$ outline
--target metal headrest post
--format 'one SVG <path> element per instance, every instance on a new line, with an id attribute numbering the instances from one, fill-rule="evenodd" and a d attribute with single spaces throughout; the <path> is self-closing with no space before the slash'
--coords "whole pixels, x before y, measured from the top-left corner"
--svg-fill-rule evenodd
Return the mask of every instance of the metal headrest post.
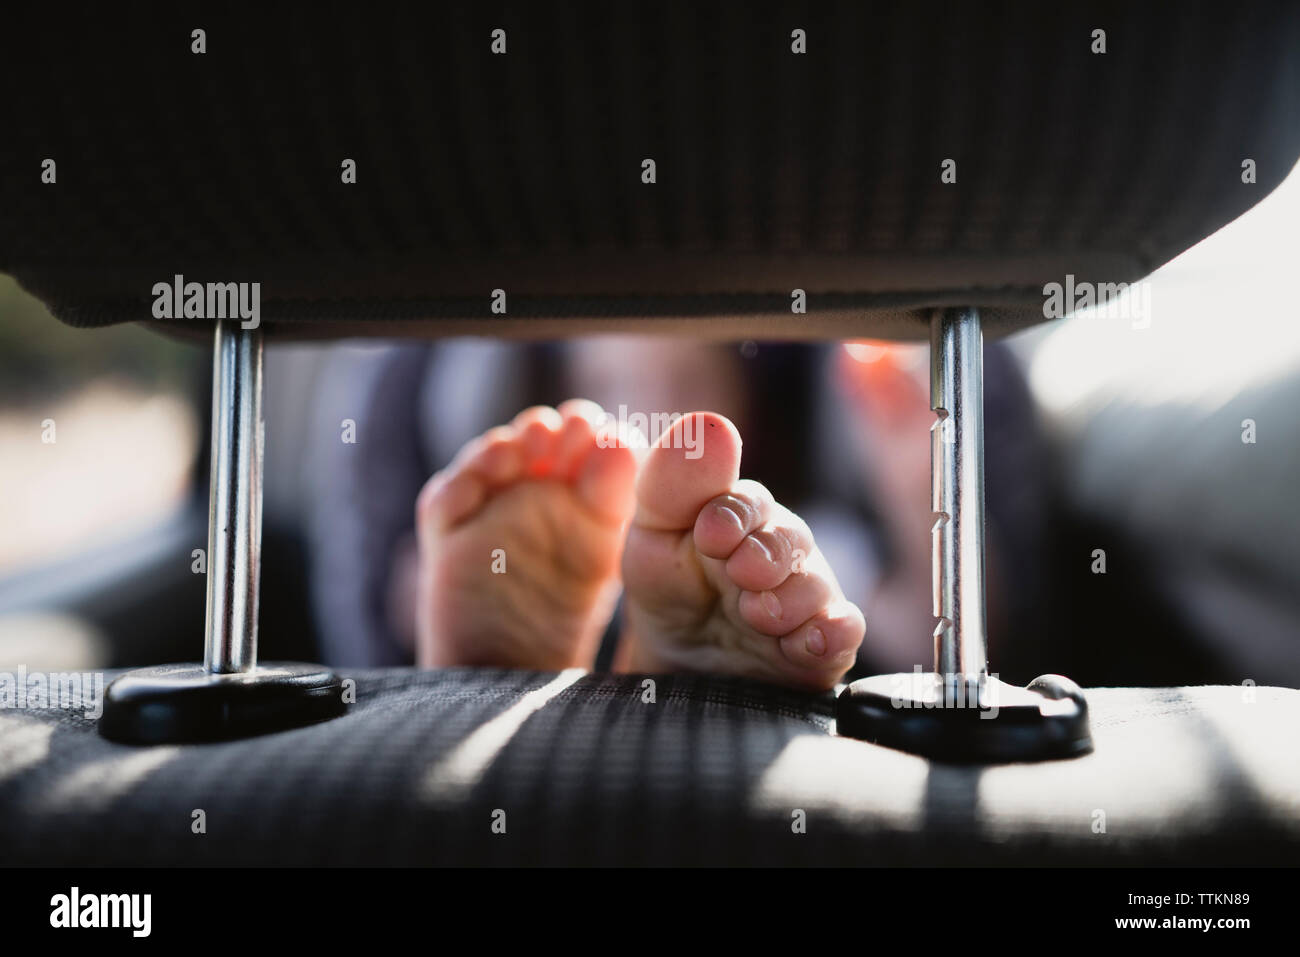
<path id="1" fill-rule="evenodd" d="M 318 666 L 296 663 L 258 664 L 258 647 L 264 435 L 263 406 L 263 349 L 261 329 L 244 329 L 235 321 L 215 322 L 205 650 L 203 664 L 168 665 L 128 672 L 109 685 L 99 726 L 101 734 L 118 741 L 145 744 L 226 739 L 284 729 L 336 717 L 346 709 L 342 683 L 335 674 Z"/>
<path id="2" fill-rule="evenodd" d="M 260 330 L 245 331 L 218 321 L 214 349 L 211 469 L 209 508 L 207 598 L 204 666 L 208 672 L 223 674 L 245 673 L 256 667 L 260 576 L 264 434 L 262 403 L 263 350 Z"/>
<path id="3" fill-rule="evenodd" d="M 937 310 L 931 319 L 931 405 L 937 416 L 931 431 L 933 613 L 938 621 L 934 633 L 934 671 L 866 677 L 843 689 L 836 706 L 839 733 L 940 759 L 954 761 L 1008 761 L 1068 757 L 1092 750 L 1086 703 L 1079 686 L 1058 675 L 1041 676 L 1024 689 L 1009 685 L 988 672 L 985 575 L 983 347 L 979 313 L 973 308 Z"/>
<path id="4" fill-rule="evenodd" d="M 985 584 L 982 336 L 978 314 L 972 309 L 935 313 L 931 323 L 931 406 L 938 416 L 932 427 L 931 462 L 933 529 L 933 574 L 935 629 L 935 673 L 960 677 L 978 684 L 987 676 Z"/>

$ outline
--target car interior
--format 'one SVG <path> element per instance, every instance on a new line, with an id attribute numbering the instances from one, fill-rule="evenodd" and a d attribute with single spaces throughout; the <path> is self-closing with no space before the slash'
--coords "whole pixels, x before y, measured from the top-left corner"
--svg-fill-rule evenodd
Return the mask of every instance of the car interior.
<path id="1" fill-rule="evenodd" d="M 740 3 L 601 5 L 502 2 L 381 10 L 339 4 L 232 11 L 124 6 L 5 13 L 6 140 L 0 144 L 0 269 L 37 308 L 90 343 L 139 327 L 190 363 L 178 393 L 197 429 L 175 503 L 108 540 L 0 571 L 0 673 L 52 675 L 43 705 L 13 678 L 0 712 L 0 863 L 11 866 L 1293 866 L 1300 851 L 1300 694 L 1296 296 L 1255 304 L 1247 275 L 1194 258 L 1300 192 L 1300 9 L 1295 5 Z M 613 625 L 592 668 L 420 667 L 388 607 L 422 483 L 518 393 L 560 403 L 559 358 L 604 341 L 630 342 L 635 359 L 602 375 L 656 378 L 656 342 L 726 354 L 758 397 L 744 435 L 784 498 L 783 468 L 834 490 L 865 529 L 893 528 L 890 511 L 851 468 L 813 463 L 812 446 L 848 455 L 856 420 L 808 412 L 820 369 L 873 377 L 908 356 L 918 392 L 899 414 L 926 457 L 904 484 L 925 521 L 861 560 L 890 564 L 904 548 L 926 569 L 915 642 L 896 654 L 872 640 L 885 612 L 866 604 L 864 649 L 833 690 L 800 690 L 733 673 L 619 670 Z M 71 708 L 54 693 L 54 672 L 103 673 L 102 701 Z M 1282 214 L 1278 242 L 1258 247 L 1283 290 L 1300 241 Z M 431 446 L 420 418 L 424 407 L 464 407 L 468 425 Z M 1214 403 L 1192 413 L 1167 396 L 1223 388 Z M 27 473 L 11 458 L 3 497 L 21 503 Z M 147 457 L 147 430 L 118 446 L 124 457 Z M 851 525 L 808 516 L 821 541 Z M 93 461 L 68 488 L 97 487 Z M 19 423 L 35 444 L 45 412 Z"/>

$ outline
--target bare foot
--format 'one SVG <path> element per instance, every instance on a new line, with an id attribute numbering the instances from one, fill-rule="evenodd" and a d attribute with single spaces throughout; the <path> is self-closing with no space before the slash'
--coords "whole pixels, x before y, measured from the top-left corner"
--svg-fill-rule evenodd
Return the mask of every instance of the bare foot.
<path id="1" fill-rule="evenodd" d="M 643 672 L 686 671 L 741 675 L 804 689 L 821 690 L 832 688 L 853 663 L 865 630 L 863 615 L 846 599 L 803 520 L 775 502 L 762 484 L 739 480 L 741 438 L 730 421 L 714 413 L 694 413 L 679 420 L 650 450 L 637 481 L 636 511 L 623 556 L 626 626 L 619 650 L 619 669 Z"/>
<path id="2" fill-rule="evenodd" d="M 574 399 L 555 409 L 537 406 L 521 413 L 510 425 L 494 428 L 466 445 L 448 467 L 431 477 L 416 502 L 419 549 L 419 601 L 417 613 L 417 661 L 421 666 L 490 665 L 547 670 L 590 666 L 617 599 L 620 555 L 634 504 L 636 454 L 627 445 L 614 440 L 596 403 Z"/>

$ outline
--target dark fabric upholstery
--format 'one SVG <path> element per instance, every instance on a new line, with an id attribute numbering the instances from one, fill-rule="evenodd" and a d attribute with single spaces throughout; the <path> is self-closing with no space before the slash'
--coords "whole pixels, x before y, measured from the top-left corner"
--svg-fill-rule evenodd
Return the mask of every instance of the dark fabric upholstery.
<path id="1" fill-rule="evenodd" d="M 556 336 L 639 321 L 653 329 L 726 337 L 924 336 L 926 306 L 981 305 L 992 336 L 1042 319 L 1042 284 L 1065 278 L 1112 283 L 1137 279 L 1257 203 L 1289 172 L 1300 151 L 1300 8 L 1293 4 L 838 4 L 668 3 L 664 4 L 474 3 L 388 7 L 312 4 L 287 13 L 252 8 L 242 15 L 172 6 L 23 7 L 7 14 L 0 65 L 6 82 L 0 161 L 0 265 L 77 327 L 151 318 L 152 284 L 182 273 L 190 281 L 261 281 L 263 321 L 271 335 L 487 333 Z M 790 314 L 791 289 L 809 292 L 809 315 Z M 491 289 L 508 291 L 508 316 L 490 314 Z M 57 159 L 58 184 L 40 183 L 43 158 Z M 490 53 L 490 31 L 507 30 L 507 55 Z M 194 27 L 207 29 L 207 54 L 189 52 Z M 791 29 L 807 30 L 808 53 L 791 53 Z M 357 161 L 357 184 L 340 183 L 342 159 Z M 641 161 L 656 159 L 658 183 L 641 183 Z M 939 182 L 944 159 L 958 161 L 956 184 Z M 1241 183 L 1244 158 L 1258 163 L 1258 184 Z M 1093 29 L 1107 30 L 1107 53 L 1091 53 Z M 177 321 L 175 331 L 200 333 L 200 320 Z"/>
<path id="2" fill-rule="evenodd" d="M 0 864 L 507 864 L 891 864 L 1294 863 L 1300 850 L 1300 765 L 1291 731 L 1300 719 L 1300 691 L 1258 687 L 1252 704 L 1240 687 L 1090 690 L 1096 752 L 1073 761 L 982 768 L 945 765 L 833 735 L 832 701 L 719 678 L 659 677 L 655 703 L 643 702 L 641 678 L 453 669 L 435 672 L 397 670 L 356 672 L 358 699 L 348 715 L 333 722 L 243 741 L 201 746 L 137 748 L 105 742 L 79 710 L 0 711 Z M 193 810 L 205 810 L 207 834 L 191 833 Z M 492 834 L 492 814 L 505 810 L 506 833 Z M 796 808 L 806 812 L 806 834 L 791 831 Z"/>

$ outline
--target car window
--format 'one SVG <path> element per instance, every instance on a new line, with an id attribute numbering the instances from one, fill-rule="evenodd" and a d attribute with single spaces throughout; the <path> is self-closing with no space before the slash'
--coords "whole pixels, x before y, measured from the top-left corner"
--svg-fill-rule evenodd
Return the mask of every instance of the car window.
<path id="1" fill-rule="evenodd" d="M 108 543 L 174 511 L 193 489 L 196 455 L 204 431 L 195 400 L 206 362 L 204 351 L 157 335 L 135 325 L 92 330 L 73 329 L 55 320 L 44 306 L 9 277 L 0 274 L 0 578 Z"/>

